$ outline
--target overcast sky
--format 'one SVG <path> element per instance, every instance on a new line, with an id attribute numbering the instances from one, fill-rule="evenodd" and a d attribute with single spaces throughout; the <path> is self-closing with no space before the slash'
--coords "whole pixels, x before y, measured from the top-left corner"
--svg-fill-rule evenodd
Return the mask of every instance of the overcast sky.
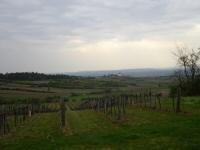
<path id="1" fill-rule="evenodd" d="M 172 52 L 176 47 L 177 44 L 183 43 L 193 48 L 200 46 L 200 0 L 0 0 L 0 72 L 17 72 L 26 71 L 49 72 L 65 72 L 85 70 L 103 70 L 116 69 L 139 68 L 156 68 L 171 67 L 176 65 Z"/>

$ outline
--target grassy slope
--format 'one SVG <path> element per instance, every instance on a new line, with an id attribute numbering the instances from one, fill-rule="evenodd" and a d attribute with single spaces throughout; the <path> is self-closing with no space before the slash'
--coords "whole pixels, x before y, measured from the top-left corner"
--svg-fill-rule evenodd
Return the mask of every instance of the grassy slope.
<path id="1" fill-rule="evenodd" d="M 0 140 L 0 150 L 9 150 L 13 149 L 20 150 L 35 150 L 39 149 L 43 150 L 46 149 L 53 150 L 58 149 L 58 150 L 100 149 L 131 149 L 153 150 L 157 149 L 198 150 L 200 146 L 200 101 L 192 97 L 193 101 L 188 104 L 188 106 L 192 105 L 193 113 L 181 114 L 177 115 L 172 113 L 143 111 L 138 108 L 130 108 L 127 113 L 126 117 L 122 122 L 111 121 L 105 118 L 102 114 L 89 111 L 81 111 L 77 112 L 71 111 L 67 111 L 68 129 L 65 135 L 61 133 L 59 126 L 59 113 L 47 114 L 43 114 L 35 116 L 22 127 L 17 129 L 17 131 L 6 137 Z"/>

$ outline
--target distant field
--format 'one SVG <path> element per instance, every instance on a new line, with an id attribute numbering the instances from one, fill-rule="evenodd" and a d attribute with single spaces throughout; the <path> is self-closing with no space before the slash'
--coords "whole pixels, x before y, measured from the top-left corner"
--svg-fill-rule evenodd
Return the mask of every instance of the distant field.
<path id="1" fill-rule="evenodd" d="M 55 80 L 37 81 L 8 81 L 0 80 L 0 102 L 4 100 L 7 101 L 19 99 L 37 98 L 42 99 L 46 99 L 56 97 L 72 96 L 73 98 L 78 97 L 82 95 L 101 95 L 107 93 L 117 92 L 117 93 L 126 91 L 132 92 L 139 91 L 145 89 L 151 88 L 152 90 L 168 92 L 169 90 L 169 86 L 173 80 L 171 77 L 161 77 L 141 78 L 119 77 L 98 77 L 94 78 L 84 78 Z"/>

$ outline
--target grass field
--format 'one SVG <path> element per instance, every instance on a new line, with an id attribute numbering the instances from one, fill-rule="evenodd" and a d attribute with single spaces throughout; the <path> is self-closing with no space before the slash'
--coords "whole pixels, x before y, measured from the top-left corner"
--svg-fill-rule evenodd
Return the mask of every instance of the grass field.
<path id="1" fill-rule="evenodd" d="M 79 150 L 83 149 L 102 150 L 154 150 L 198 150 L 200 146 L 200 97 L 187 97 L 182 100 L 181 105 L 184 112 L 177 114 L 170 112 L 165 112 L 153 111 L 149 109 L 144 109 L 133 106 L 128 107 L 125 115 L 123 119 L 119 121 L 112 118 L 108 118 L 102 113 L 89 110 L 77 111 L 73 111 L 68 108 L 66 115 L 67 125 L 65 129 L 61 129 L 60 124 L 60 113 L 49 113 L 37 114 L 32 117 L 22 125 L 14 129 L 7 135 L 0 139 L 0 150 Z M 14 103 L 32 101 L 41 101 L 45 100 L 52 101 L 59 100 L 65 96 L 68 96 L 68 104 L 79 103 L 81 102 L 82 98 L 90 96 L 101 96 L 107 94 L 125 92 L 137 92 L 138 90 L 150 88 L 157 92 L 168 92 L 172 79 L 169 77 L 147 78 L 109 77 L 100 77 L 96 78 L 87 78 L 68 81 L 69 80 L 41 81 L 0 81 L 0 103 L 9 102 Z M 171 101 L 163 101 L 163 106 L 167 108 L 171 106 Z"/>
<path id="2" fill-rule="evenodd" d="M 170 112 L 157 112 L 134 107 L 129 107 L 125 117 L 122 121 L 118 121 L 111 119 L 107 119 L 103 114 L 87 110 L 83 111 L 72 111 L 68 109 L 66 115 L 67 123 L 67 127 L 63 133 L 60 127 L 59 118 L 59 113 L 40 114 L 36 115 L 23 125 L 2 139 L 0 139 L 0 149 L 4 150 L 63 150 L 97 149 L 109 150 L 113 149 L 122 150 L 126 149 L 129 150 L 154 150 L 159 149 L 167 150 L 165 149 L 174 150 L 196 150 L 200 149 L 200 97 L 189 97 L 184 99 L 183 103 L 184 109 L 188 112 L 177 114 Z"/>

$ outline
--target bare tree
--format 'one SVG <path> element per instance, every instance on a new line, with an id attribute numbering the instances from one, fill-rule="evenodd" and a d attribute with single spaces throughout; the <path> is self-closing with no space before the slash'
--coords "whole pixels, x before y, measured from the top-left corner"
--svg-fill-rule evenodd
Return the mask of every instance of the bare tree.
<path id="1" fill-rule="evenodd" d="M 195 51 L 192 49 L 191 53 L 189 55 L 189 70 L 192 82 L 194 80 L 195 80 L 196 75 L 200 74 L 199 73 L 199 68 L 200 54 L 200 49 L 199 49 L 196 51 Z"/>
<path id="2" fill-rule="evenodd" d="M 171 88 L 171 94 L 173 98 L 173 105 L 174 103 L 174 96 L 178 97 L 177 98 L 176 103 L 176 112 L 180 112 L 181 110 L 180 106 L 181 100 L 181 93 L 183 93 L 186 95 L 193 95 L 198 93 L 198 86 L 196 86 L 195 82 L 198 81 L 199 77 L 200 57 L 200 49 L 194 50 L 195 49 L 190 49 L 185 46 L 177 46 L 177 49 L 175 53 L 174 54 L 177 59 L 177 63 L 179 64 L 180 68 L 175 72 L 175 76 L 178 84 Z"/>
<path id="3" fill-rule="evenodd" d="M 189 79 L 188 69 L 189 63 L 188 52 L 186 47 L 177 46 L 177 52 L 173 54 L 176 56 L 178 60 L 178 64 L 182 67 L 183 67 L 185 75 L 185 76 L 187 79 L 188 81 Z M 181 74 L 182 76 L 182 72 L 183 71 L 179 70 L 175 73 L 179 76 L 178 77 L 179 79 Z"/>
<path id="4" fill-rule="evenodd" d="M 194 81 L 196 76 L 199 75 L 199 70 L 200 70 L 199 66 L 200 60 L 200 48 L 196 50 L 187 48 L 186 46 L 177 46 L 177 51 L 173 54 L 176 56 L 178 64 L 180 65 L 181 69 L 176 72 L 176 75 L 180 84 L 184 81 L 186 80 L 187 82 L 192 81 Z"/>

